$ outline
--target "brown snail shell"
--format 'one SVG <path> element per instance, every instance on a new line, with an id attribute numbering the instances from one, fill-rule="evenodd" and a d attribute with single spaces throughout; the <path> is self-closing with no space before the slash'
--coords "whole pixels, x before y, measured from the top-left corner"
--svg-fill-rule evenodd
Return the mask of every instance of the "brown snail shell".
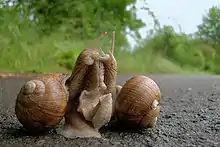
<path id="1" fill-rule="evenodd" d="M 146 128 L 150 128 L 154 126 L 157 120 L 157 116 L 159 115 L 160 110 L 159 103 L 160 105 L 161 94 L 160 90 L 156 83 L 151 79 L 145 76 L 135 76 L 130 79 L 124 84 L 119 93 L 116 100 L 115 105 L 116 116 L 118 120 L 123 122 L 129 126 L 140 126 Z"/>
<path id="2" fill-rule="evenodd" d="M 62 119 L 65 113 L 68 97 L 67 91 L 65 88 L 64 83 L 66 78 L 65 75 L 59 74 L 49 74 L 41 76 L 40 76 L 25 83 L 20 90 L 17 96 L 15 107 L 15 113 L 19 121 L 27 131 L 34 132 L 41 132 L 48 131 L 57 125 Z"/>

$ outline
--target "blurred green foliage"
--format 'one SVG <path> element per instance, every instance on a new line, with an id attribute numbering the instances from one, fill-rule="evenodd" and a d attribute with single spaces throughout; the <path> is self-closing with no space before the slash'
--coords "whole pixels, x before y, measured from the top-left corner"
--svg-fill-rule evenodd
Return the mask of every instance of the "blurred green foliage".
<path id="1" fill-rule="evenodd" d="M 140 29 L 146 26 L 140 19 L 138 19 L 135 12 L 137 8 L 135 6 L 136 0 L 123 0 L 119 1 L 113 0 L 84 0 L 80 1 L 74 0 L 67 0 L 63 1 L 59 0 L 0 0 L 0 71 L 17 72 L 53 72 L 57 71 L 66 72 L 70 72 L 74 65 L 76 59 L 79 54 L 88 44 L 102 33 L 116 31 L 116 45 L 115 56 L 118 62 L 119 68 L 119 73 L 167 73 L 190 74 L 194 73 L 199 74 L 207 74 L 209 73 L 216 74 L 220 73 L 220 67 L 217 66 L 220 61 L 220 8 L 216 6 L 211 7 L 203 16 L 203 23 L 198 26 L 198 31 L 193 34 L 186 34 L 182 32 L 179 33 L 174 30 L 172 26 L 161 26 L 154 14 L 148 7 L 143 7 L 146 11 L 146 16 L 153 18 L 154 28 L 148 32 L 146 37 L 142 38 L 139 33 Z M 111 39 L 111 33 L 95 44 L 94 48 L 100 47 L 104 50 L 110 47 Z M 138 43 L 134 50 L 131 51 L 126 35 L 131 35 Z"/>

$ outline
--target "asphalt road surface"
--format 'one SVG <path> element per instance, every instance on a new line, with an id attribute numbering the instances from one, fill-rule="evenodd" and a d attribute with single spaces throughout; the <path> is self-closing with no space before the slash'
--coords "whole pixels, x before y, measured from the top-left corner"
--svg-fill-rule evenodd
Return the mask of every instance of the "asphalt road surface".
<path id="1" fill-rule="evenodd" d="M 8 78 L 0 78 L 0 146 L 9 146 L 13 145 L 22 146 L 88 146 L 148 146 L 158 147 L 159 146 L 164 147 L 168 146 L 181 147 L 193 146 L 208 147 L 220 147 L 220 76 L 195 76 L 167 75 L 146 75 L 153 79 L 159 85 L 162 94 L 161 111 L 155 129 L 132 130 L 120 130 L 120 128 L 108 126 L 101 129 L 103 139 L 96 139 L 92 138 L 88 139 L 67 139 L 57 134 L 55 130 L 53 130 L 46 134 L 38 136 L 31 136 L 24 132 L 14 113 L 14 107 L 16 96 L 22 84 L 29 79 L 12 77 Z M 122 84 L 133 75 L 120 75 L 117 80 L 118 84 Z"/>

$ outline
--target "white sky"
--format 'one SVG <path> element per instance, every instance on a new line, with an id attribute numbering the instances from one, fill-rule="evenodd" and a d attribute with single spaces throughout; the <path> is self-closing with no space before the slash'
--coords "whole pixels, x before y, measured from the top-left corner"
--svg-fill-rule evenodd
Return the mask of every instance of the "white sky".
<path id="1" fill-rule="evenodd" d="M 198 30 L 197 29 L 197 25 L 202 23 L 202 16 L 208 9 L 214 5 L 216 5 L 220 6 L 220 0 L 168 0 L 146 0 L 147 4 L 147 6 L 144 1 L 145 0 L 137 0 L 137 7 L 140 8 L 143 6 L 145 6 L 149 7 L 151 11 L 153 11 L 159 21 L 161 25 L 168 24 L 168 25 L 172 25 L 176 31 L 179 31 L 178 25 L 180 25 L 183 32 L 188 33 L 193 33 Z M 140 32 L 143 38 L 144 36 L 145 38 L 146 32 L 149 28 L 152 28 L 152 24 L 153 22 L 151 16 L 149 16 L 145 10 L 138 10 L 137 14 L 139 18 L 141 18 L 144 22 L 148 24 L 148 26 L 140 31 Z M 133 46 L 135 42 L 131 40 L 132 42 L 132 46 Z"/>

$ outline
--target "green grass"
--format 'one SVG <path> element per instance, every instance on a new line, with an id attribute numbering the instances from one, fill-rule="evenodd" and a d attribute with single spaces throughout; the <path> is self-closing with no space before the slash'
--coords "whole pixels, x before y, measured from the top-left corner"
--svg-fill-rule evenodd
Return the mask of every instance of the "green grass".
<path id="1" fill-rule="evenodd" d="M 141 60 L 141 55 L 135 55 L 138 57 L 135 57 L 131 55 L 123 58 L 119 58 L 117 59 L 119 68 L 119 73 L 141 73 L 146 74 L 144 73 L 164 74 L 168 73 L 173 74 L 211 74 L 208 72 L 206 72 L 198 70 L 199 69 L 182 68 L 177 64 L 161 56 L 155 55 L 148 55 L 144 56 Z"/>
<path id="2" fill-rule="evenodd" d="M 57 34 L 53 34 L 50 36 L 45 38 L 40 41 L 33 43 L 28 43 L 24 39 L 23 42 L 16 41 L 12 43 L 10 42 L 10 38 L 5 38 L 0 41 L 1 45 L 0 56 L 0 71 L 6 72 L 27 73 L 57 72 L 71 72 L 71 69 L 74 65 L 76 59 L 79 53 L 88 45 L 89 41 L 81 41 L 76 39 L 66 40 L 64 36 Z M 153 53 L 148 52 L 140 54 L 136 53 L 134 54 L 127 52 L 120 52 L 116 55 L 116 59 L 118 63 L 119 73 L 165 73 L 186 74 L 190 74 L 195 73 L 200 74 L 204 74 L 205 72 L 193 69 L 183 69 L 177 64 L 159 55 L 151 54 Z"/>
<path id="3" fill-rule="evenodd" d="M 59 57 L 60 53 L 65 51 L 66 50 L 73 50 L 77 55 L 84 46 L 84 44 L 81 40 L 81 42 L 77 41 L 69 41 L 71 40 L 66 41 L 62 35 L 56 34 L 52 34 L 52 35 L 37 42 L 31 43 L 27 43 L 27 40 L 23 39 L 23 41 L 20 41 L 14 40 L 14 42 L 9 42 L 13 39 L 7 38 L 4 39 L 6 40 L 1 40 L 2 47 L 0 51 L 0 71 L 15 72 L 23 73 L 38 72 L 53 72 L 66 71 L 68 70 L 64 68 L 59 65 Z M 72 60 L 74 61 L 74 57 Z"/>
<path id="4" fill-rule="evenodd" d="M 60 72 L 71 72 L 77 57 L 82 50 L 87 47 L 91 40 L 80 40 L 76 37 L 72 36 L 70 37 L 60 31 L 55 32 L 48 36 L 38 36 L 38 34 L 30 28 L 24 28 L 19 30 L 16 26 L 6 30 L 1 29 L 0 40 L 1 47 L 0 50 L 0 72 L 32 73 Z M 178 64 L 159 54 L 152 53 L 152 50 L 146 50 L 142 49 L 142 50 L 132 53 L 124 51 L 117 51 L 115 57 L 118 63 L 119 74 L 124 73 L 161 73 L 184 74 L 209 74 L 209 72 L 205 72 L 195 68 L 185 67 L 187 66 L 182 67 Z M 106 43 L 110 40 L 109 38 L 102 41 L 96 43 L 95 47 L 106 47 Z"/>

